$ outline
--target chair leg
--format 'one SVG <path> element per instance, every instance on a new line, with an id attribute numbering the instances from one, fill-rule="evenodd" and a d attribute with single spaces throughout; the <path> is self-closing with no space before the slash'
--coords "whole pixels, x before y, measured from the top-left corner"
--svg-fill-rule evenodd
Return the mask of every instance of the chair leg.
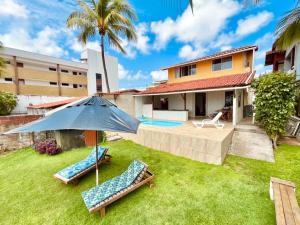
<path id="1" fill-rule="evenodd" d="M 105 215 L 105 207 L 101 208 L 99 214 L 100 212 L 100 216 L 102 219 Z"/>
<path id="2" fill-rule="evenodd" d="M 148 182 L 147 181 L 147 185 L 150 187 L 148 188 L 152 188 L 154 186 L 154 182 L 152 180 Z"/>

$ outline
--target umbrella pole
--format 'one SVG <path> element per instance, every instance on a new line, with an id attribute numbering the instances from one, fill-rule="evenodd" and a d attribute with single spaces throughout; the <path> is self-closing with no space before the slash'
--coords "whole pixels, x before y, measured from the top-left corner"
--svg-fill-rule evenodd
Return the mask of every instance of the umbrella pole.
<path id="1" fill-rule="evenodd" d="M 94 132 L 96 133 L 96 139 L 95 137 L 96 143 L 96 185 L 98 185 L 98 131 Z"/>

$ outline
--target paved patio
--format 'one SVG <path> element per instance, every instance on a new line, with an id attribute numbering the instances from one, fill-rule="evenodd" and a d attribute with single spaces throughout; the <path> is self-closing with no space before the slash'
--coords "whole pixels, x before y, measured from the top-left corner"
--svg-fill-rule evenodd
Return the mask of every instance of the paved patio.
<path id="1" fill-rule="evenodd" d="M 218 129 L 214 127 L 210 127 L 198 128 L 194 127 L 191 121 L 186 121 L 183 126 L 173 127 L 162 127 L 145 125 L 141 124 L 137 134 L 124 134 L 119 133 L 123 138 L 131 140 L 139 144 L 158 150 L 169 152 L 172 154 L 189 158 L 195 160 L 208 163 L 217 164 L 222 164 L 229 149 L 234 129 L 231 123 L 225 123 L 225 127 L 222 129 Z"/>

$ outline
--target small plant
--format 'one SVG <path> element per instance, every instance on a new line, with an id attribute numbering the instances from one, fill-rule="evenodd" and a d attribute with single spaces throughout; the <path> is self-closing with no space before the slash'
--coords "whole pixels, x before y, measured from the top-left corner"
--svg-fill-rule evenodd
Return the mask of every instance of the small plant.
<path id="1" fill-rule="evenodd" d="M 14 108 L 16 107 L 17 103 L 17 98 L 14 94 L 6 92 L 0 91 L 0 116 L 3 115 L 9 115 Z"/>
<path id="2" fill-rule="evenodd" d="M 62 152 L 61 148 L 59 146 L 58 147 L 55 139 L 48 139 L 44 140 L 35 142 L 34 147 L 35 150 L 41 154 L 43 154 L 47 153 L 49 155 L 54 155 L 58 154 Z"/>

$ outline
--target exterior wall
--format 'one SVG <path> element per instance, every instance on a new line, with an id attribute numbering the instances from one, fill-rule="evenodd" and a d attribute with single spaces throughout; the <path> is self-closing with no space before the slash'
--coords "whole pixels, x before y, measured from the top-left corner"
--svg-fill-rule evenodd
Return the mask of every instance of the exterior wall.
<path id="1" fill-rule="evenodd" d="M 206 95 L 206 114 L 207 116 L 211 114 L 217 110 L 222 109 L 224 107 L 225 103 L 225 91 L 219 91 L 217 92 L 207 92 Z"/>
<path id="2" fill-rule="evenodd" d="M 26 133 L 6 135 L 1 135 L 1 134 L 10 130 L 18 127 L 22 125 L 38 119 L 41 117 L 39 116 L 26 115 L 24 116 L 4 116 L 0 117 L 0 154 L 10 151 L 15 150 L 26 147 L 32 146 L 33 142 L 33 136 L 30 134 Z M 40 133 L 35 133 L 34 138 L 34 139 L 38 139 L 42 138 L 46 136 L 46 133 L 42 132 Z"/>
<path id="3" fill-rule="evenodd" d="M 152 104 L 151 96 L 136 96 L 134 97 L 135 105 L 135 117 L 138 118 L 142 117 L 143 115 L 143 105 L 146 104 Z"/>
<path id="4" fill-rule="evenodd" d="M 232 55 L 232 69 L 229 69 L 217 71 L 212 71 L 212 61 L 214 60 L 209 60 L 201 61 L 196 63 L 196 73 L 195 75 L 187 76 L 179 78 L 175 78 L 175 70 L 177 67 L 172 68 L 168 69 L 168 83 L 173 83 L 189 81 L 203 79 L 223 76 L 235 74 L 248 72 L 252 69 L 253 65 L 253 52 L 251 49 L 248 54 L 247 56 L 246 52 L 237 53 Z M 247 61 L 250 63 L 249 66 L 245 67 L 245 62 Z"/>
<path id="5" fill-rule="evenodd" d="M 102 92 L 107 92 L 107 89 L 105 79 L 104 72 L 101 55 L 100 52 L 94 50 L 88 49 L 81 54 L 82 59 L 87 61 L 88 65 L 88 95 L 92 95 L 96 93 L 97 93 L 96 84 L 96 73 L 97 73 L 101 74 L 102 78 Z M 117 58 L 111 56 L 105 55 L 107 70 L 110 89 L 111 92 L 116 91 L 119 89 L 118 78 L 118 62 Z"/>
<path id="6" fill-rule="evenodd" d="M 135 117 L 135 97 L 132 96 L 132 94 L 120 94 L 122 95 L 118 95 L 116 99 L 111 95 L 107 96 L 109 95 L 102 96 L 106 99 L 118 106 L 119 108 L 127 113 L 132 116 Z"/>
<path id="7" fill-rule="evenodd" d="M 17 114 L 22 114 L 27 113 L 27 106 L 30 104 L 34 105 L 58 101 L 69 99 L 69 97 L 57 96 L 39 96 L 21 95 L 17 95 L 18 101 L 17 107 L 14 109 L 12 113 Z"/>

